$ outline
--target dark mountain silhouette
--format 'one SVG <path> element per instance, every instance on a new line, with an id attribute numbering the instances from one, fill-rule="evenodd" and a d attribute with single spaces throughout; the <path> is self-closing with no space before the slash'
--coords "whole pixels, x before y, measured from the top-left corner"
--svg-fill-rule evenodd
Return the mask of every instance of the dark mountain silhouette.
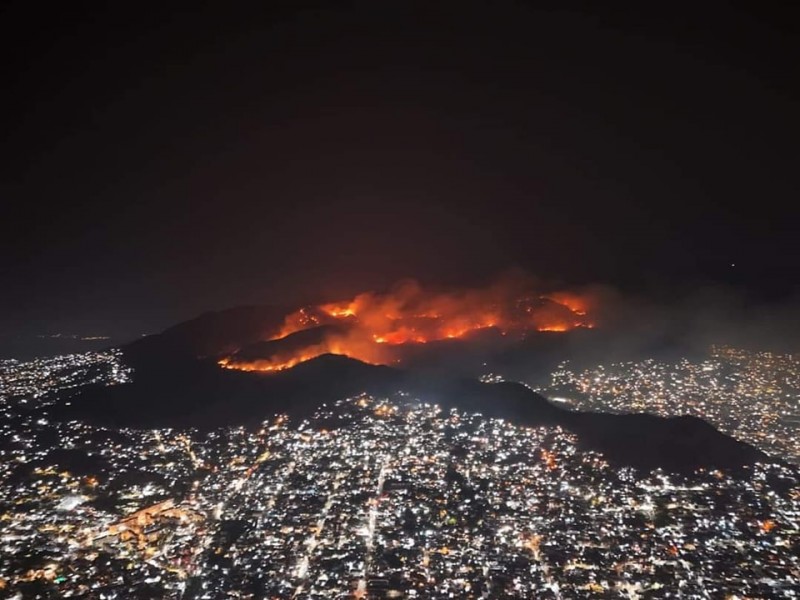
<path id="1" fill-rule="evenodd" d="M 211 360 L 137 361 L 147 366 L 136 371 L 133 383 L 118 386 L 88 388 L 49 410 L 50 417 L 64 419 L 79 418 L 102 424 L 137 427 L 165 426 L 210 428 L 228 425 L 255 425 L 277 413 L 286 413 L 299 418 L 309 415 L 322 404 L 363 393 L 391 396 L 402 390 L 421 400 L 511 420 L 519 425 L 540 426 L 560 426 L 577 434 L 581 448 L 598 451 L 615 464 L 646 469 L 663 468 L 669 471 L 688 471 L 699 467 L 735 469 L 766 458 L 762 453 L 721 433 L 700 419 L 689 417 L 666 418 L 640 414 L 624 415 L 572 412 L 559 408 L 521 384 L 511 383 L 488 384 L 472 379 L 371 365 L 339 355 L 324 355 L 287 370 L 274 373 L 245 372 L 221 369 Z"/>
<path id="2" fill-rule="evenodd" d="M 395 353 L 402 358 L 404 367 L 466 377 L 476 377 L 488 370 L 502 373 L 511 379 L 532 382 L 544 382 L 558 363 L 568 359 L 574 367 L 589 366 L 605 360 L 630 360 L 642 356 L 665 357 L 686 356 L 687 348 L 661 335 L 655 336 L 648 346 L 617 339 L 617 333 L 600 328 L 578 328 L 564 333 L 538 332 L 504 335 L 497 329 L 481 330 L 457 339 L 449 339 L 394 348 Z M 238 352 L 238 359 L 267 359 L 289 353 L 305 344 L 312 345 L 324 337 L 325 328 L 314 328 L 288 336 L 285 340 L 264 341 L 278 330 L 292 308 L 284 306 L 245 306 L 205 314 L 167 329 L 161 333 L 144 337 L 123 347 L 126 362 L 138 371 L 169 369 L 201 359 L 222 358 Z"/>
<path id="3" fill-rule="evenodd" d="M 157 334 L 149 335 L 124 346 L 123 350 L 128 363 L 135 368 L 148 368 L 165 361 L 170 364 L 177 362 L 193 361 L 199 358 L 213 357 L 234 352 L 245 346 L 258 342 L 278 327 L 289 310 L 285 307 L 277 306 L 246 306 L 206 313 L 194 319 L 180 323 Z"/>
<path id="4" fill-rule="evenodd" d="M 347 328 L 337 325 L 323 325 L 298 331 L 279 339 L 260 341 L 246 345 L 239 350 L 231 354 L 231 358 L 235 361 L 250 362 L 260 360 L 270 360 L 280 356 L 288 357 L 309 347 L 321 343 L 331 334 L 343 332 Z"/>
<path id="5" fill-rule="evenodd" d="M 266 340 L 279 328 L 290 309 L 282 306 L 245 306 L 207 313 L 169 328 L 160 333 L 146 336 L 122 347 L 128 364 L 137 369 L 150 369 L 203 358 L 219 358 L 237 353 L 240 360 L 264 358 L 320 342 L 333 327 L 345 329 L 345 325 L 325 325 L 297 332 L 281 340 Z M 572 337 L 584 337 L 595 332 L 579 330 L 567 333 L 533 333 L 528 339 L 524 336 L 504 336 L 496 329 L 478 330 L 458 339 L 447 339 L 409 346 L 403 349 L 405 360 L 415 369 L 435 370 L 473 376 L 489 355 L 497 356 L 503 364 L 512 364 L 516 354 L 522 353 L 524 362 L 532 356 L 539 357 L 561 355 Z"/>

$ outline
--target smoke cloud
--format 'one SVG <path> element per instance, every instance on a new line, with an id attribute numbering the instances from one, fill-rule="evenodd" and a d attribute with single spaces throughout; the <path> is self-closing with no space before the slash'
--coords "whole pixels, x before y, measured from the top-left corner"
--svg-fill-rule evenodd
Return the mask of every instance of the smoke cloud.
<path id="1" fill-rule="evenodd" d="M 413 280 L 401 281 L 386 292 L 367 292 L 343 301 L 304 307 L 286 316 L 282 325 L 267 337 L 273 343 L 260 346 L 265 350 L 262 356 L 255 356 L 252 350 L 225 358 L 221 363 L 224 367 L 248 370 L 281 370 L 324 353 L 342 354 L 368 362 L 387 364 L 402 362 L 405 347 L 466 338 L 482 331 L 492 330 L 501 335 L 541 332 L 565 332 L 580 328 L 591 328 L 595 325 L 592 315 L 595 303 L 590 295 L 561 290 L 547 290 L 532 278 L 514 272 L 484 288 L 430 291 Z M 293 336 L 315 330 L 320 332 L 319 339 L 309 338 L 309 342 L 298 349 Z"/>

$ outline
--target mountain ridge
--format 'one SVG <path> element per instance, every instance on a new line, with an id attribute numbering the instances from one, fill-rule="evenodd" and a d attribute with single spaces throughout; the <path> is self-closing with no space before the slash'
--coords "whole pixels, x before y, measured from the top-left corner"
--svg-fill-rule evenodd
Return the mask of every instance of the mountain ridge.
<path id="1" fill-rule="evenodd" d="M 382 365 L 370 365 L 344 356 L 327 354 L 275 373 L 244 372 L 221 369 L 210 359 L 173 364 L 171 368 L 135 373 L 132 383 L 107 388 L 91 387 L 70 398 L 69 406 L 62 404 L 51 409 L 51 416 L 61 419 L 79 418 L 107 425 L 131 427 L 194 427 L 206 429 L 229 425 L 254 426 L 276 413 L 286 413 L 297 418 L 308 416 L 322 404 L 363 393 L 388 397 L 404 392 L 423 401 L 497 418 L 508 419 L 525 426 L 558 426 L 577 434 L 582 449 L 599 451 L 613 464 L 644 469 L 662 468 L 668 471 L 685 472 L 700 468 L 735 469 L 769 458 L 751 446 L 723 434 L 701 419 L 685 416 L 667 418 L 645 414 L 617 414 L 569 411 L 557 406 L 522 384 L 510 382 L 484 383 L 474 379 L 403 370 Z"/>

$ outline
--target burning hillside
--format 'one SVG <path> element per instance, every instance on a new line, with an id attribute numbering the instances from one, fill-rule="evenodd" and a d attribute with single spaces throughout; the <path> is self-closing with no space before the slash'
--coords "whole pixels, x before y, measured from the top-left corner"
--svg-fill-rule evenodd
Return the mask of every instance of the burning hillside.
<path id="1" fill-rule="evenodd" d="M 512 333 L 523 334 L 533 331 L 563 332 L 579 327 L 592 327 L 590 299 L 578 294 L 562 292 L 544 294 L 534 291 L 528 284 L 503 282 L 484 289 L 461 290 L 443 293 L 430 293 L 413 282 L 404 282 L 387 293 L 363 293 L 350 300 L 302 308 L 286 316 L 281 326 L 266 335 L 264 340 L 222 359 L 219 364 L 226 368 L 255 371 L 273 371 L 286 369 L 306 360 L 328 353 L 344 355 L 370 363 L 387 364 L 400 362 L 403 346 L 466 337 L 478 331 L 494 329 L 504 335 Z"/>

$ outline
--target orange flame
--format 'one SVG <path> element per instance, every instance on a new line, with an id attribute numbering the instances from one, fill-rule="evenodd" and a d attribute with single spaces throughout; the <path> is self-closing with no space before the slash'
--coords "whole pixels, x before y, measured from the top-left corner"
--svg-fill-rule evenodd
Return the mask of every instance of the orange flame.
<path id="1" fill-rule="evenodd" d="M 286 316 L 282 325 L 266 338 L 277 342 L 299 332 L 325 326 L 332 326 L 318 341 L 288 352 L 277 350 L 274 354 L 255 360 L 239 360 L 235 354 L 220 361 L 222 367 L 251 371 L 276 371 L 290 368 L 304 361 L 326 353 L 341 354 L 367 362 L 381 364 L 397 362 L 397 352 L 391 348 L 408 344 L 423 344 L 435 341 L 462 338 L 476 331 L 494 328 L 502 333 L 538 331 L 547 332 L 564 332 L 579 327 L 594 327 L 587 315 L 590 309 L 590 298 L 573 293 L 559 292 L 547 294 L 535 293 L 528 284 L 501 282 L 484 289 L 431 293 L 424 290 L 415 282 L 409 281 L 398 285 L 388 293 L 367 292 L 345 301 L 304 307 Z"/>

